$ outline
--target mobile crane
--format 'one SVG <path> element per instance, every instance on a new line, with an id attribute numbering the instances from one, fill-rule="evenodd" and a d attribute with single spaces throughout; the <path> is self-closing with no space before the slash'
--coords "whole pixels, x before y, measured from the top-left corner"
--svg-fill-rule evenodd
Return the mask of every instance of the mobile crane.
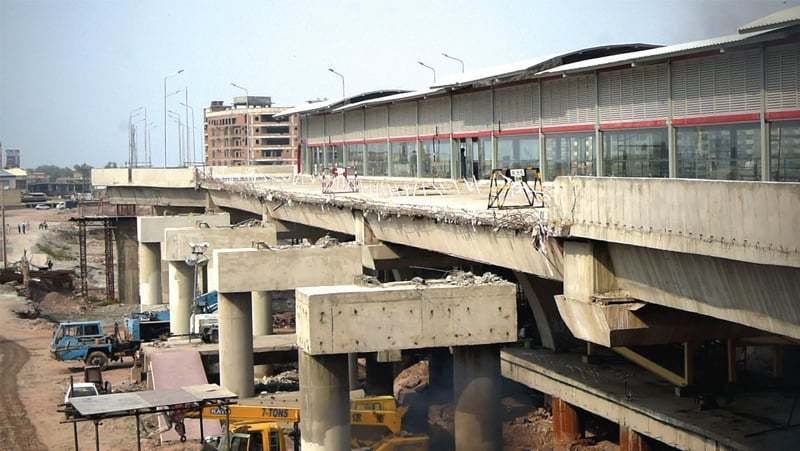
<path id="1" fill-rule="evenodd" d="M 232 404 L 228 406 L 208 407 L 203 408 L 202 418 L 228 421 L 228 434 L 222 437 L 218 446 L 218 450 L 235 451 L 265 450 L 276 451 L 290 451 L 290 447 L 287 439 L 291 439 L 295 451 L 300 450 L 300 409 L 295 407 Z M 398 406 L 392 396 L 378 396 L 351 400 L 351 448 L 378 451 L 427 451 L 429 439 L 424 435 L 407 434 L 402 431 L 402 419 L 408 408 Z M 199 412 L 187 412 L 186 417 L 199 418 Z"/>

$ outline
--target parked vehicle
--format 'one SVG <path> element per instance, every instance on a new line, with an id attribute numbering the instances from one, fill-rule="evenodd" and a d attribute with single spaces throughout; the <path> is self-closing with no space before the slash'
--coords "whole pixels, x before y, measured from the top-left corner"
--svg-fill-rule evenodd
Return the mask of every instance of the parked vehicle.
<path id="1" fill-rule="evenodd" d="M 81 322 L 61 322 L 54 331 L 50 349 L 52 357 L 60 361 L 82 361 L 87 365 L 94 365 L 106 369 L 110 361 L 118 361 L 127 356 L 131 357 L 140 349 L 141 341 L 121 339 L 118 333 L 112 335 L 104 334 L 100 321 L 85 321 Z"/>
<path id="2" fill-rule="evenodd" d="M 40 203 L 41 204 L 37 204 L 35 207 L 36 210 L 48 210 L 51 208 L 48 204 Z"/>
<path id="3" fill-rule="evenodd" d="M 32 192 L 28 193 L 21 193 L 21 202 L 25 204 L 36 204 L 44 202 L 47 202 L 48 199 L 46 193 L 36 192 Z"/>
<path id="4" fill-rule="evenodd" d="M 56 205 L 56 209 L 59 210 L 65 210 L 66 208 L 66 203 L 64 202 L 60 202 Z"/>
<path id="5" fill-rule="evenodd" d="M 168 310 L 159 311 L 135 312 L 125 319 L 125 328 L 129 339 L 145 342 L 156 340 L 170 333 L 170 316 Z"/>

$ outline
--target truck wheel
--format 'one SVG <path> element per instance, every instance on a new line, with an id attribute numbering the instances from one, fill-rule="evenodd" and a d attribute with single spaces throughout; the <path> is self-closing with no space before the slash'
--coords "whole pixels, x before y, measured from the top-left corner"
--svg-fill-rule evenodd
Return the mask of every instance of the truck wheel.
<path id="1" fill-rule="evenodd" d="M 107 369 L 108 365 L 108 356 L 104 352 L 100 351 L 95 351 L 90 353 L 87 357 L 85 361 L 86 364 L 100 367 L 100 370 L 103 371 Z"/>

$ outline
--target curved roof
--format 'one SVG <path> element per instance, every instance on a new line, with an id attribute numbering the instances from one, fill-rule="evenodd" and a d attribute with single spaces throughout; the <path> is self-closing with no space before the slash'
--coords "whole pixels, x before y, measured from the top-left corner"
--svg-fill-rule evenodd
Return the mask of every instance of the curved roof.
<path id="1" fill-rule="evenodd" d="M 394 89 L 385 89 L 383 90 L 377 90 L 369 91 L 343 98 L 307 103 L 307 104 L 287 109 L 273 116 L 278 117 L 285 117 L 294 114 L 310 114 L 329 110 L 344 105 L 361 102 L 366 100 L 410 92 L 406 90 Z"/>
<path id="2" fill-rule="evenodd" d="M 770 14 L 764 17 L 760 18 L 740 27 L 738 31 L 742 33 L 764 30 L 792 25 L 800 24 L 800 5 Z"/>
<path id="3" fill-rule="evenodd" d="M 473 71 L 453 77 L 446 82 L 432 86 L 434 87 L 454 89 L 459 87 L 491 84 L 500 81 L 511 81 L 522 78 L 528 78 L 541 71 L 561 65 L 588 59 L 661 47 L 659 45 L 640 43 L 629 43 L 625 44 L 615 44 L 583 48 L 564 53 L 547 55 L 509 64 Z"/>

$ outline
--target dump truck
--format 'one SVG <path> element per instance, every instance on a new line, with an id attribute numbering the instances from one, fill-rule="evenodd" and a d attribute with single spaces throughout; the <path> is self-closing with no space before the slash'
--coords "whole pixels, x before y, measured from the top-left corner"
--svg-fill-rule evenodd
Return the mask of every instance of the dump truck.
<path id="1" fill-rule="evenodd" d="M 202 414 L 202 419 L 214 419 L 228 422 L 228 433 L 219 438 L 216 446 L 219 451 L 246 451 L 258 449 L 264 450 L 285 451 L 300 449 L 300 409 L 296 407 L 234 404 L 227 406 L 204 407 Z M 367 449 L 375 451 L 428 451 L 429 438 L 425 435 L 403 433 L 401 420 L 407 411 L 406 407 L 398 406 L 393 396 L 380 396 L 355 399 L 351 400 L 351 446 L 355 449 Z M 199 418 L 199 412 L 191 412 L 186 417 Z M 176 431 L 185 429 L 176 424 Z"/>
<path id="2" fill-rule="evenodd" d="M 75 322 L 63 322 L 58 324 L 53 333 L 50 350 L 52 357 L 60 361 L 82 361 L 87 365 L 99 366 L 103 371 L 111 361 L 118 361 L 127 356 L 131 357 L 140 349 L 141 341 L 122 339 L 116 329 L 114 334 L 105 334 L 100 321 L 79 321 Z"/>

